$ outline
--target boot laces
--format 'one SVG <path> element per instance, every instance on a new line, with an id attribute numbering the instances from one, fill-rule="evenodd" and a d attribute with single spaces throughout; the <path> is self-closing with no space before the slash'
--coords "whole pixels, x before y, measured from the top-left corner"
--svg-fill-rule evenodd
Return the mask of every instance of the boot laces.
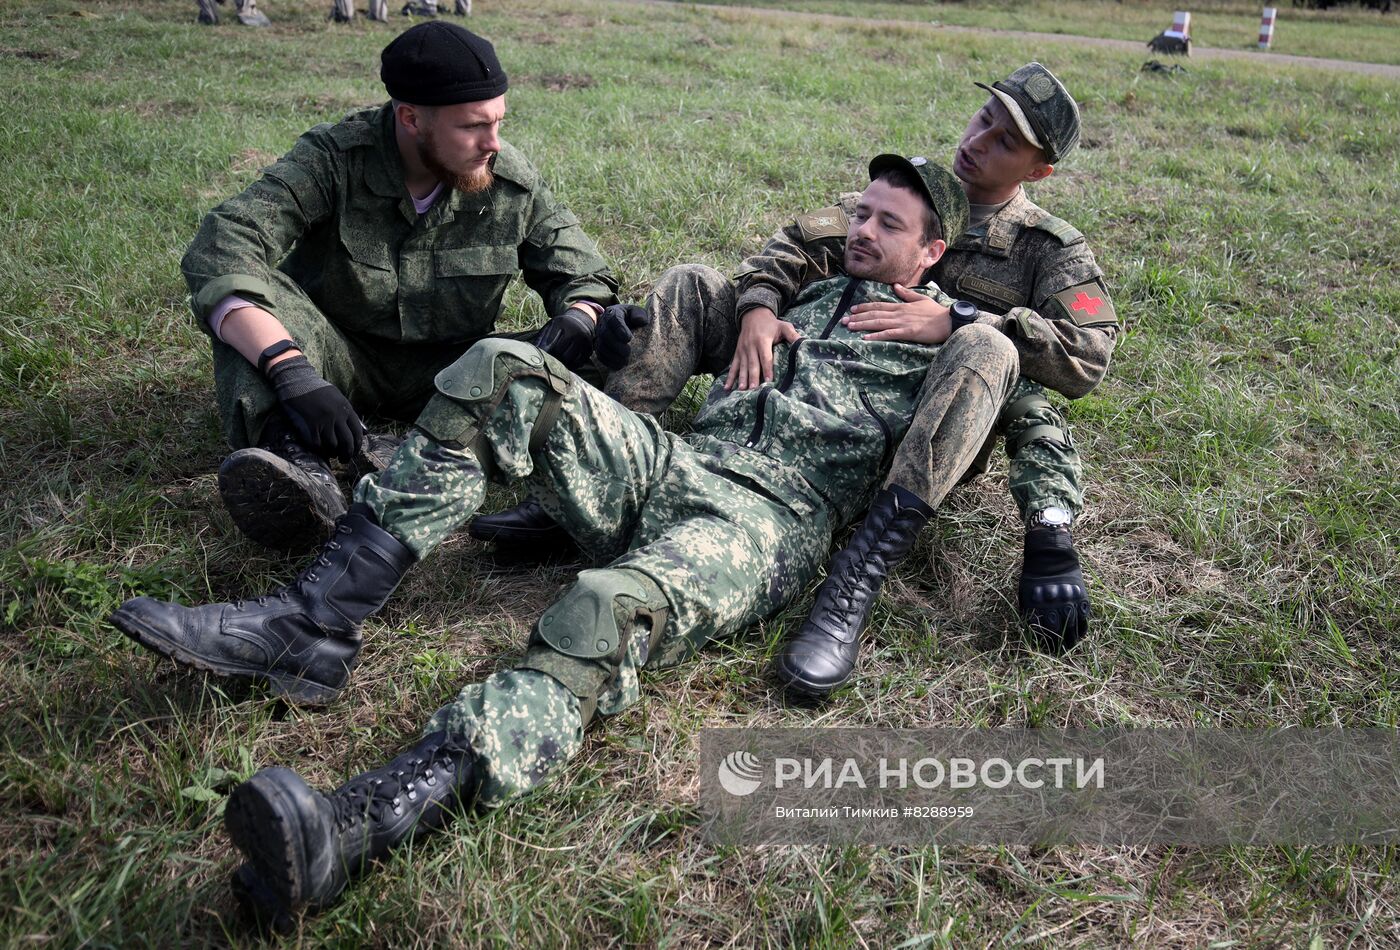
<path id="1" fill-rule="evenodd" d="M 343 547 L 336 538 L 341 535 L 351 533 L 351 529 L 343 524 L 337 524 L 335 535 L 325 543 L 315 559 L 292 581 L 254 599 L 258 606 L 266 608 L 273 597 L 286 604 L 293 593 L 300 598 L 306 596 L 304 583 L 318 581 L 317 567 L 330 567 L 329 553 Z M 248 599 L 235 599 L 231 605 L 237 610 L 243 610 Z"/>
<path id="2" fill-rule="evenodd" d="M 313 477 L 323 480 L 328 480 L 329 475 L 325 470 L 325 460 L 306 448 L 291 431 L 286 431 L 281 434 L 281 445 L 278 452 L 288 461 Z"/>
<path id="3" fill-rule="evenodd" d="M 431 788 L 438 785 L 437 768 L 444 768 L 451 773 L 456 772 L 456 762 L 451 753 L 456 749 L 448 743 L 435 749 L 430 755 L 419 755 L 371 777 L 352 783 L 332 798 L 337 831 L 343 831 L 368 818 L 377 823 L 382 823 L 386 809 L 392 810 L 396 816 L 401 813 L 402 800 L 406 797 L 411 802 L 416 802 L 418 797 L 414 784 L 419 777 Z"/>
<path id="4" fill-rule="evenodd" d="M 889 570 L 880 541 L 878 539 L 859 552 L 850 563 L 828 575 L 827 583 L 832 585 L 831 597 L 822 598 L 823 619 L 829 623 L 842 626 L 848 623 L 850 615 L 858 609 L 861 602 L 870 597 L 883 581 L 872 585 L 864 582 L 868 576 L 868 566 L 873 563 L 879 574 L 887 574 Z M 884 534 L 897 527 L 904 527 L 900 522 L 902 509 L 893 513 L 881 529 Z"/>

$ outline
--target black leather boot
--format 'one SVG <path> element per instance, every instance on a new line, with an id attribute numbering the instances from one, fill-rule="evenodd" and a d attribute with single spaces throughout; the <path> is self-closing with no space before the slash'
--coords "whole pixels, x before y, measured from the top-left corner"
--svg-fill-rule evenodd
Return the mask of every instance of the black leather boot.
<path id="1" fill-rule="evenodd" d="M 276 413 L 267 421 L 258 447 L 235 451 L 224 460 L 218 472 L 219 491 L 225 506 L 238 528 L 251 539 L 270 548 L 293 551 L 306 550 L 325 540 L 337 518 L 346 512 L 346 501 L 326 460 L 303 447 L 286 421 Z"/>
<path id="2" fill-rule="evenodd" d="M 827 578 L 818 589 L 812 611 L 798 632 L 782 645 L 774 661 L 775 676 L 789 692 L 812 698 L 824 698 L 851 678 L 859 651 L 860 637 L 881 586 L 892 569 L 904 558 L 933 512 L 918 496 L 898 486 L 890 486 L 878 493 L 864 521 L 844 549 L 832 559 Z"/>
<path id="3" fill-rule="evenodd" d="M 529 554 L 529 560 L 544 562 L 569 556 L 577 552 L 576 545 L 564 529 L 533 498 L 529 498 L 513 508 L 494 514 L 477 516 L 469 523 L 468 530 L 472 537 L 508 548 L 518 560 L 522 554 Z"/>
<path id="4" fill-rule="evenodd" d="M 379 526 L 368 506 L 356 505 L 336 523 L 335 532 L 319 554 L 292 583 L 257 599 L 189 608 L 144 597 L 128 600 L 111 616 L 112 623 L 137 642 L 184 665 L 232 677 L 267 680 L 278 695 L 299 703 L 316 706 L 331 701 L 348 679 L 361 645 L 360 623 L 381 608 L 414 560 L 412 552 Z"/>
<path id="5" fill-rule="evenodd" d="M 411 836 L 439 829 L 473 802 L 481 779 L 470 746 L 442 731 L 427 736 L 383 767 L 354 777 L 329 795 L 313 790 L 292 770 L 281 767 L 265 768 L 232 791 L 224 816 L 227 832 L 248 861 L 234 876 L 233 889 L 241 904 L 260 921 L 276 925 L 301 907 L 320 908 L 332 902 L 352 879 L 362 874 L 370 862 L 383 857 Z"/>
<path id="6" fill-rule="evenodd" d="M 1079 559 L 1073 545 L 1072 534 L 1067 527 L 1040 526 L 1029 529 L 1025 539 L 1023 568 L 1018 587 L 1018 598 L 1021 614 L 1035 647 L 1045 652 L 1060 653 L 1073 647 L 1088 634 L 1091 606 Z"/>

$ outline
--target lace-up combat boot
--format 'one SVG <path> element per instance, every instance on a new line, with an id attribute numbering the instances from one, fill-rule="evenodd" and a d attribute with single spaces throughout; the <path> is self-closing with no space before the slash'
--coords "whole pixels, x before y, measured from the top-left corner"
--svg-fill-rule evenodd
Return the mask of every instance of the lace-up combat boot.
<path id="1" fill-rule="evenodd" d="M 812 611 L 798 632 L 784 643 L 774 661 L 775 676 L 789 692 L 812 698 L 824 698 L 851 678 L 858 657 L 861 633 L 880 589 L 892 569 L 904 558 L 934 510 L 912 493 L 898 486 L 891 486 L 877 495 L 865 519 L 846 547 L 833 558 L 827 578 L 818 589 Z"/>
<path id="2" fill-rule="evenodd" d="M 258 447 L 235 451 L 224 460 L 218 472 L 219 491 L 225 507 L 242 534 L 268 548 L 301 552 L 325 540 L 337 518 L 346 512 L 346 501 L 327 461 L 304 447 L 282 417 L 276 414 L 267 421 Z"/>
<path id="3" fill-rule="evenodd" d="M 291 584 L 252 600 L 190 608 L 141 596 L 127 601 L 111 616 L 112 623 L 137 642 L 184 665 L 226 676 L 267 680 L 278 695 L 300 704 L 317 705 L 329 702 L 343 686 L 355 664 L 361 644 L 360 623 L 381 608 L 414 560 L 412 552 L 377 524 L 369 507 L 357 504 L 336 523 L 334 533 L 320 553 Z"/>
<path id="4" fill-rule="evenodd" d="M 480 780 L 472 751 L 466 743 L 442 731 L 427 736 L 383 767 L 357 776 L 329 794 L 312 790 L 296 773 L 284 767 L 265 768 L 232 791 L 225 814 L 227 832 L 248 861 L 234 876 L 233 889 L 240 902 L 260 923 L 277 925 L 298 909 L 324 907 L 373 861 L 385 856 L 396 846 L 418 833 L 440 829 L 474 800 Z"/>

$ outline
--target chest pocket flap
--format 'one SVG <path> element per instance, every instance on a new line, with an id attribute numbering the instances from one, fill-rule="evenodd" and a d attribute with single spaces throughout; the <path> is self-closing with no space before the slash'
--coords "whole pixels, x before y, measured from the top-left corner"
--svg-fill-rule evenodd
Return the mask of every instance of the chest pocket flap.
<path id="1" fill-rule="evenodd" d="M 443 277 L 514 274 L 519 271 L 518 248 L 514 245 L 475 245 L 463 247 L 438 249 L 434 251 L 434 271 L 437 276 Z"/>
<path id="2" fill-rule="evenodd" d="M 370 229 L 359 229 L 342 222 L 339 231 L 341 243 L 350 258 L 359 264 L 382 270 L 391 271 L 396 269 L 391 251 L 382 234 Z"/>

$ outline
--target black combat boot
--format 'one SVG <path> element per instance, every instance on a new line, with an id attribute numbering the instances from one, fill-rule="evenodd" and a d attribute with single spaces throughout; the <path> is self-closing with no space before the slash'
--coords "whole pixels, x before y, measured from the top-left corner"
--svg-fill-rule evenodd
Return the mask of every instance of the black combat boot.
<path id="1" fill-rule="evenodd" d="M 389 433 L 367 432 L 360 450 L 352 459 L 347 470 L 347 478 L 352 486 L 366 475 L 375 475 L 384 471 L 392 457 L 403 444 L 405 437 Z"/>
<path id="2" fill-rule="evenodd" d="M 325 540 L 335 520 L 346 512 L 346 502 L 327 461 L 304 447 L 284 419 L 276 412 L 265 424 L 259 447 L 235 451 L 224 460 L 217 475 L 222 501 L 238 528 L 248 537 L 266 547 L 292 551 L 306 550 Z"/>
<path id="3" fill-rule="evenodd" d="M 818 589 L 812 611 L 798 632 L 782 645 L 774 662 L 775 676 L 789 692 L 812 698 L 823 698 L 850 679 L 857 659 L 861 634 L 881 586 L 892 569 L 904 558 L 933 512 L 918 496 L 898 486 L 889 486 L 877 495 L 864 521 L 844 549 L 832 559 L 827 578 Z"/>
<path id="4" fill-rule="evenodd" d="M 321 908 L 333 901 L 350 881 L 411 836 L 439 829 L 473 802 L 481 780 L 470 746 L 443 731 L 431 734 L 381 768 L 356 776 L 328 795 L 311 789 L 295 772 L 283 767 L 265 768 L 231 792 L 225 814 L 227 832 L 248 861 L 233 877 L 233 890 L 243 907 L 263 924 L 285 925 L 290 914 L 304 907 Z"/>
<path id="5" fill-rule="evenodd" d="M 128 600 L 111 616 L 112 623 L 137 642 L 182 664 L 226 676 L 267 680 L 278 695 L 302 704 L 317 705 L 331 701 L 348 679 L 361 645 L 360 623 L 381 608 L 414 560 L 412 552 L 376 523 L 372 510 L 358 503 L 337 522 L 333 536 L 293 583 L 253 600 L 189 608 L 144 597 Z"/>
<path id="6" fill-rule="evenodd" d="M 471 536 L 483 541 L 493 542 L 502 548 L 506 548 L 515 560 L 551 561 L 569 557 L 577 553 L 576 545 L 566 531 L 533 498 L 529 498 L 513 508 L 494 514 L 477 516 L 469 523 L 468 530 Z"/>
<path id="7" fill-rule="evenodd" d="M 1025 539 L 1023 568 L 1018 587 L 1019 606 L 1033 645 L 1044 652 L 1060 653 L 1071 648 L 1088 634 L 1091 606 L 1079 559 L 1068 527 L 1041 525 L 1029 529 Z"/>

